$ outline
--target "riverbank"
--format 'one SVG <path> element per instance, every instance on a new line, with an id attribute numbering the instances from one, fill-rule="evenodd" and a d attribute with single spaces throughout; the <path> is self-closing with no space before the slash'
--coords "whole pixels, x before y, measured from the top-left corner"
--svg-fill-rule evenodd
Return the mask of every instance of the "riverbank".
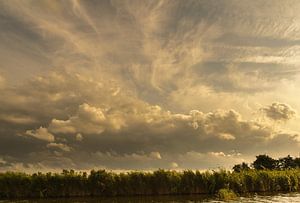
<path id="1" fill-rule="evenodd" d="M 88 197 L 127 196 L 160 195 L 203 194 L 214 195 L 218 194 L 221 189 L 226 189 L 232 191 L 238 195 L 243 195 L 251 193 L 271 192 L 290 192 L 299 191 L 300 187 L 300 169 L 284 170 L 251 170 L 238 172 L 221 171 L 213 172 L 185 171 L 181 172 L 160 170 L 145 173 L 143 172 L 115 173 L 102 170 L 96 171 L 92 171 L 88 174 L 83 172 L 67 171 L 66 170 L 59 174 L 55 173 L 45 173 L 29 174 L 10 172 L 0 173 L 0 198 L 4 199 L 11 198 L 37 198 L 60 197 Z"/>

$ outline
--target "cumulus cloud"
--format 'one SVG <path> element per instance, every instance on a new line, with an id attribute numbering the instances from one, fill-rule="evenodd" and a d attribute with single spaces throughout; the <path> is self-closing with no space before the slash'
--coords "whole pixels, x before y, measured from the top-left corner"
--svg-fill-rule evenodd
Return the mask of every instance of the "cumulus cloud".
<path id="1" fill-rule="evenodd" d="M 122 134 L 123 131 L 133 132 L 138 134 L 143 128 L 147 128 L 148 134 L 152 134 L 154 136 L 161 134 L 182 132 L 186 131 L 200 137 L 205 138 L 214 137 L 221 140 L 227 141 L 236 139 L 236 137 L 250 137 L 253 139 L 267 139 L 273 134 L 272 129 L 268 126 L 252 121 L 243 120 L 241 115 L 237 112 L 233 110 L 226 111 L 224 110 L 219 110 L 214 112 L 204 113 L 197 110 L 193 110 L 188 114 L 175 114 L 164 110 L 158 106 L 144 105 L 132 112 L 122 111 L 119 108 L 112 111 L 103 110 L 87 104 L 81 104 L 78 108 L 77 112 L 67 120 L 62 120 L 52 119 L 47 129 L 52 133 L 57 134 L 74 134 L 89 135 L 112 134 Z M 116 132 L 115 125 L 116 120 L 123 124 L 123 128 L 118 127 Z M 129 109 L 135 107 L 131 106 L 128 106 Z"/>
<path id="2" fill-rule="evenodd" d="M 50 124 L 49 128 L 51 132 L 58 133 L 72 134 L 76 133 L 95 134 L 101 134 L 105 129 L 105 124 L 106 118 L 103 112 L 100 108 L 93 107 L 85 103 L 78 107 L 78 110 L 76 115 L 71 117 L 67 120 L 61 120 L 53 119 Z"/>
<path id="3" fill-rule="evenodd" d="M 151 152 L 149 156 L 149 157 L 157 159 L 162 159 L 162 158 L 159 152 Z"/>
<path id="4" fill-rule="evenodd" d="M 79 169 L 87 169 L 97 167 L 103 167 L 113 169 L 136 169 L 140 168 L 147 169 L 170 167 L 176 168 L 193 167 L 205 168 L 205 163 L 212 167 L 220 167 L 217 164 L 207 161 L 206 155 L 216 162 L 220 161 L 228 166 L 248 157 L 255 152 L 267 150 L 271 152 L 277 141 L 286 137 L 284 143 L 290 144 L 295 134 L 288 133 L 281 135 L 268 124 L 246 119 L 238 112 L 234 110 L 217 110 L 209 112 L 205 112 L 198 110 L 193 110 L 188 113 L 176 113 L 165 109 L 159 105 L 153 105 L 141 100 L 129 93 L 124 91 L 115 83 L 104 80 L 99 81 L 92 77 L 84 75 L 69 74 L 65 72 L 54 72 L 46 77 L 39 77 L 20 87 L 6 91 L 2 107 L 6 107 L 11 110 L 7 115 L 30 115 L 37 122 L 23 122 L 22 126 L 16 122 L 6 125 L 5 131 L 13 136 L 5 138 L 15 143 L 22 143 L 24 151 L 19 154 L 2 147 L 3 152 L 15 158 L 9 162 L 33 164 L 40 163 L 46 167 L 56 169 L 60 163 L 66 167 L 73 167 Z M 21 99 L 10 102 L 6 102 L 22 90 Z M 22 140 L 22 136 L 14 136 L 22 134 L 38 139 L 26 139 Z M 234 149 L 243 154 L 239 156 L 231 152 Z M 226 164 L 222 157 L 230 158 L 230 163 Z M 196 157 L 187 152 L 195 152 L 198 161 L 192 160 Z M 176 163 L 179 167 L 171 166 L 172 161 Z M 39 108 L 29 108 L 33 103 Z M 37 140 L 43 140 L 48 142 L 43 144 Z M 44 109 L 43 113 L 36 109 Z M 119 94 L 114 94 L 117 89 Z M 185 162 L 184 156 L 188 157 Z M 90 91 L 85 90 L 89 87 Z"/>
<path id="5" fill-rule="evenodd" d="M 264 107 L 260 109 L 266 116 L 268 118 L 274 121 L 287 121 L 293 118 L 295 118 L 296 114 L 296 111 L 291 107 L 287 104 L 275 102 L 276 103 L 273 103 L 269 106 Z"/>
<path id="6" fill-rule="evenodd" d="M 272 135 L 272 129 L 268 125 L 264 125 L 257 122 L 251 121 L 243 120 L 241 114 L 233 110 L 223 111 L 225 110 L 220 110 L 212 112 L 205 114 L 201 112 L 193 110 L 195 111 L 191 111 L 192 119 L 193 120 L 192 124 L 198 130 L 200 135 L 213 136 L 225 141 L 234 140 L 238 137 L 239 138 L 245 137 L 250 137 L 254 139 L 266 139 Z M 194 113 L 197 112 L 197 114 Z"/>
<path id="7" fill-rule="evenodd" d="M 26 135 L 34 137 L 38 139 L 43 140 L 49 142 L 53 142 L 55 139 L 54 135 L 49 132 L 47 128 L 41 127 L 35 130 L 27 130 L 25 133 Z"/>
<path id="8" fill-rule="evenodd" d="M 16 170 L 69 168 L 86 169 L 101 167 L 113 169 L 166 168 L 202 168 L 226 166 L 249 159 L 262 152 L 277 155 L 298 153 L 297 124 L 293 131 L 272 128 L 274 123 L 255 121 L 251 115 L 259 103 L 273 102 L 275 97 L 284 102 L 261 108 L 268 119 L 276 121 L 286 121 L 295 116 L 295 110 L 284 103 L 291 104 L 295 109 L 299 109 L 298 100 L 299 66 L 299 2 L 268 2 L 204 1 L 126 1 L 120 0 L 91 2 L 87 1 L 12 1 L 0 1 L 0 24 L 3 33 L 0 37 L 0 59 L 1 63 L 0 84 L 0 153 L 6 163 L 6 169 Z M 274 148 L 280 144 L 282 149 Z"/>

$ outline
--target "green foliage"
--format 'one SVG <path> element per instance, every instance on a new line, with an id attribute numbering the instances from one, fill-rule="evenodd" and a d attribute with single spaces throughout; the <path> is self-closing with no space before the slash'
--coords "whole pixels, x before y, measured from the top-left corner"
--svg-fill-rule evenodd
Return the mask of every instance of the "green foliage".
<path id="1" fill-rule="evenodd" d="M 39 173 L 29 174 L 9 172 L 4 173 L 0 173 L 0 198 L 52 197 L 100 196 L 160 195 L 169 194 L 216 194 L 221 198 L 233 197 L 232 194 L 243 194 L 255 192 L 286 192 L 299 191 L 300 173 L 300 169 L 278 170 L 262 170 L 248 169 L 237 172 L 224 171 L 226 170 L 201 172 L 189 170 L 180 172 L 173 171 L 159 170 L 152 172 L 141 172 L 115 173 L 103 170 L 92 170 L 89 174 L 85 173 L 65 170 L 61 173 Z"/>
<path id="2" fill-rule="evenodd" d="M 220 200 L 226 200 L 224 201 L 233 200 L 237 199 L 237 195 L 232 190 L 223 188 L 224 189 L 220 189 L 217 194 L 217 195 Z"/>

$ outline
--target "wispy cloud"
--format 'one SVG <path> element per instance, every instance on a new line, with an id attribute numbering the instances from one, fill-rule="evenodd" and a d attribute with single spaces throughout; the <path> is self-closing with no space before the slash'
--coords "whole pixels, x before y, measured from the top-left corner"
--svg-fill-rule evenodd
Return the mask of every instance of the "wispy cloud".
<path id="1" fill-rule="evenodd" d="M 299 1 L 224 1 L 162 0 L 158 1 L 122 0 L 87 1 L 75 0 L 63 1 L 39 0 L 27 1 L 5 0 L 0 2 L 0 165 L 3 170 L 11 169 L 25 170 L 31 167 L 39 169 L 70 167 L 81 169 L 102 167 L 118 169 L 168 167 L 175 168 L 218 167 L 217 162 L 228 166 L 242 160 L 248 160 L 258 153 L 272 153 L 276 156 L 296 153 L 298 144 L 299 118 L 294 113 L 300 109 L 298 91 L 300 83 L 299 66 L 299 32 L 300 26 Z M 263 112 L 263 120 L 252 112 Z M 280 150 L 273 150 L 279 142 L 282 146 Z"/>

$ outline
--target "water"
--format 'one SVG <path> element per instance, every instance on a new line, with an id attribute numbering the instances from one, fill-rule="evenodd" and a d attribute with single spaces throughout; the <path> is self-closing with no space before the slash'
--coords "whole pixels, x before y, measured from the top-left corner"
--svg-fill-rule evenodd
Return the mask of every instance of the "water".
<path id="1" fill-rule="evenodd" d="M 127 198 L 123 197 L 115 198 L 81 198 L 59 199 L 54 199 L 32 200 L 0 200 L 0 203 L 198 203 L 202 202 L 213 203 L 220 203 L 225 202 L 218 200 L 213 197 L 202 196 L 196 195 L 198 196 L 171 196 L 149 197 L 133 197 Z M 248 197 L 241 197 L 236 200 L 232 201 L 228 201 L 226 202 L 235 203 L 239 202 L 252 203 L 258 202 L 269 203 L 273 202 L 288 203 L 295 203 L 300 202 L 300 193 L 290 193 L 288 194 L 266 195 L 255 195 Z"/>

